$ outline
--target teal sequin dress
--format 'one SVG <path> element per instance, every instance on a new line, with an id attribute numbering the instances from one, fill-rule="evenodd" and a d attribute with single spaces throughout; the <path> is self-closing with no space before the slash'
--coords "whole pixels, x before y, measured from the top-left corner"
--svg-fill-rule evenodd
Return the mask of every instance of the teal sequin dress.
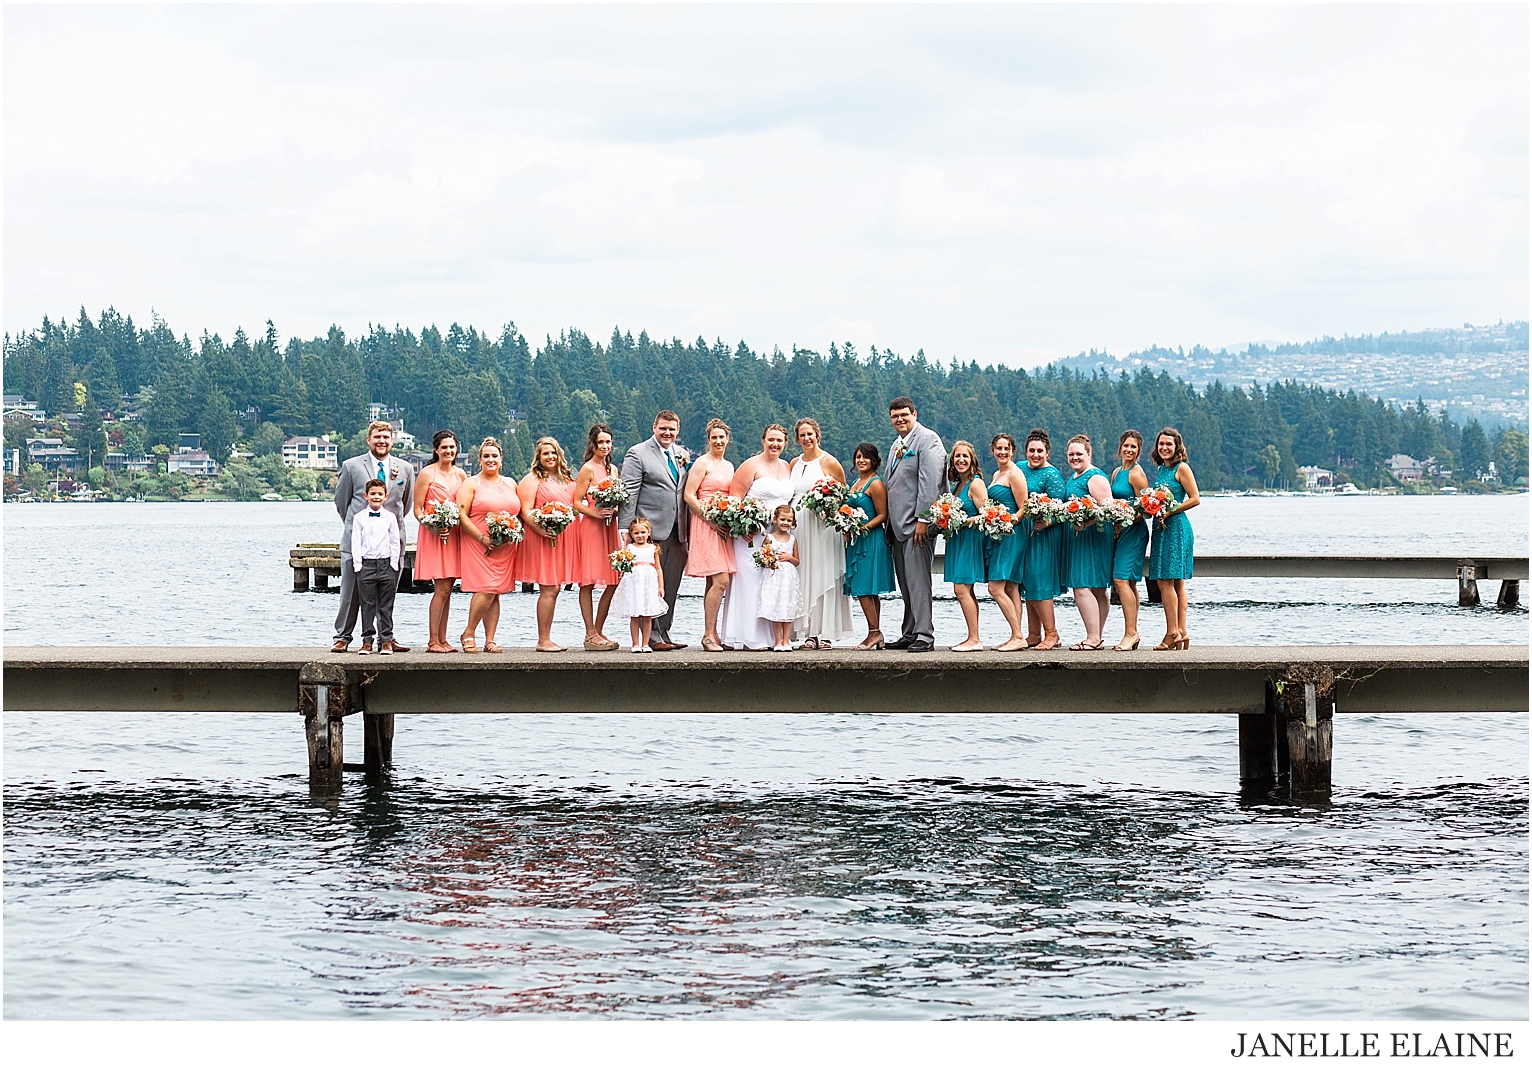
<path id="1" fill-rule="evenodd" d="M 1066 532 L 1066 584 L 1071 588 L 1107 588 L 1111 586 L 1114 540 L 1111 527 L 1098 524 L 1078 531 L 1072 528 Z M 1071 478 L 1065 488 L 1065 500 L 1088 496 L 1088 483 L 1093 476 L 1105 477 L 1104 472 L 1093 466 Z"/>
<path id="2" fill-rule="evenodd" d="M 845 550 L 846 572 L 843 581 L 843 594 L 851 596 L 874 596 L 895 591 L 896 582 L 891 551 L 881 526 L 858 536 Z M 882 480 L 875 477 L 861 491 L 851 491 L 847 503 L 854 508 L 860 507 L 871 520 L 877 509 L 866 491 L 874 481 Z"/>
<path id="3" fill-rule="evenodd" d="M 1188 516 L 1177 511 L 1161 524 L 1155 522 L 1147 577 L 1154 580 L 1182 580 L 1193 578 L 1194 556 L 1194 535 Z M 1160 469 L 1152 485 L 1166 487 L 1178 504 L 1186 500 L 1186 492 L 1177 479 L 1178 466 Z"/>
<path id="4" fill-rule="evenodd" d="M 1052 600 L 1062 594 L 1064 571 L 1064 538 L 1069 534 L 1060 524 L 1054 524 L 1040 532 L 1034 532 L 1031 523 L 1026 523 L 1026 531 L 1029 535 L 1025 542 L 1022 573 L 1023 598 L 1028 601 Z M 1061 473 L 1050 464 L 1034 469 L 1026 465 L 1021 468 L 1027 481 L 1029 494 L 1044 494 L 1053 499 L 1064 499 L 1065 483 Z"/>
<path id="5" fill-rule="evenodd" d="M 944 533 L 944 578 L 951 584 L 978 584 L 986 581 L 986 536 L 978 529 L 966 528 L 949 535 Z M 957 495 L 963 503 L 965 513 L 970 517 L 977 515 L 978 509 L 970 497 L 973 479 L 969 479 Z"/>
<path id="6" fill-rule="evenodd" d="M 1024 563 L 1027 543 L 1026 526 L 1018 525 L 1014 533 L 997 541 L 979 534 L 983 542 L 989 580 L 1022 583 L 1024 579 Z M 987 488 L 992 501 L 1005 507 L 1014 514 L 1018 507 L 1014 494 L 1008 486 L 994 483 Z"/>
<path id="7" fill-rule="evenodd" d="M 1141 518 L 1130 527 L 1117 531 L 1111 575 L 1114 580 L 1136 581 L 1144 576 L 1144 563 L 1150 535 L 1146 521 Z M 1137 495 L 1130 482 L 1131 469 L 1121 468 L 1112 476 L 1111 484 L 1113 498 L 1131 501 L 1135 500 Z"/>

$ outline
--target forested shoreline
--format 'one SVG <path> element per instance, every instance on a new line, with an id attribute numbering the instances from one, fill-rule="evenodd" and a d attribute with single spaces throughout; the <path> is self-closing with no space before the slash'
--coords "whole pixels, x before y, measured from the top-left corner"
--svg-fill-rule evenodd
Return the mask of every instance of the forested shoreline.
<path id="1" fill-rule="evenodd" d="M 373 328 L 355 339 L 334 327 L 323 337 L 282 339 L 270 321 L 261 335 L 179 337 L 157 316 L 146 329 L 110 308 L 93 321 L 83 307 L 76 323 L 50 322 L 4 342 L 4 390 L 37 400 L 50 414 L 76 410 L 84 415 L 69 432 L 101 441 L 99 411 L 138 410 L 142 420 L 117 429 L 125 448 L 173 447 L 182 432 L 199 432 L 208 451 L 224 456 L 236 443 L 261 456 L 274 455 L 287 435 L 326 434 L 341 442 L 341 458 L 360 452 L 370 401 L 402 411 L 408 429 L 424 442 L 436 428 L 451 426 L 469 447 L 488 433 L 507 439 L 507 466 L 525 467 L 529 440 L 550 433 L 578 454 L 592 421 L 612 424 L 620 450 L 647 435 L 653 412 L 668 407 L 682 415 L 682 442 L 697 449 L 705 420 L 719 415 L 735 428 L 730 459 L 748 456 L 763 425 L 811 416 L 820 421 L 828 451 L 846 457 L 859 440 L 888 440 L 887 401 L 898 394 L 914 397 L 922 420 L 950 443 L 965 438 L 983 447 L 994 432 L 1045 427 L 1057 442 L 1082 431 L 1097 442 L 1096 459 L 1106 463 L 1122 429 L 1181 428 L 1201 484 L 1210 490 L 1302 486 L 1298 465 L 1325 466 L 1363 485 L 1392 484 L 1384 463 L 1395 453 L 1434 458 L 1461 485 L 1494 461 L 1506 484 L 1527 473 L 1527 438 L 1513 429 L 1491 440 L 1473 419 L 1461 425 L 1418 404 L 1401 410 L 1369 397 L 1290 382 L 1211 385 L 1200 391 L 1165 372 L 1090 376 L 1052 366 L 1030 371 L 969 361 L 941 363 L 833 342 L 825 353 L 805 349 L 759 354 L 743 343 L 663 341 L 616 330 L 604 345 L 573 329 L 534 348 L 511 323 L 496 336 L 454 324 L 446 331 Z"/>

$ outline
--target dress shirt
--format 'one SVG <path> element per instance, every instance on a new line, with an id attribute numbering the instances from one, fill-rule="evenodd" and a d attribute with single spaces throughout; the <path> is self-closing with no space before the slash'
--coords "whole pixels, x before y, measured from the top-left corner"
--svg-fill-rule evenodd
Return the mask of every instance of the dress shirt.
<path id="1" fill-rule="evenodd" d="M 392 513 L 369 509 L 358 513 L 353 519 L 351 539 L 351 554 L 354 570 L 360 573 L 364 559 L 387 559 L 394 570 L 398 570 L 402 562 L 402 548 L 397 523 Z"/>

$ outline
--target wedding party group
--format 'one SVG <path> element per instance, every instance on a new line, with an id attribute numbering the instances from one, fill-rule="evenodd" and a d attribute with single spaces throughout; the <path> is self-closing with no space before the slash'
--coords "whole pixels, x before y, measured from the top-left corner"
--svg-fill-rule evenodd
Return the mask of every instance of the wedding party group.
<path id="1" fill-rule="evenodd" d="M 393 596 L 403 558 L 406 511 L 420 523 L 413 576 L 434 582 L 426 652 L 496 653 L 502 595 L 520 583 L 536 585 L 537 651 L 566 652 L 550 636 L 558 598 L 565 586 L 577 587 L 587 652 L 622 648 L 604 632 L 613 612 L 629 622 L 628 645 L 635 654 L 681 650 L 671 631 L 682 577 L 703 579 L 703 650 L 934 650 L 933 571 L 937 536 L 944 544 L 943 566 L 968 629 L 954 652 L 980 651 L 978 586 L 985 586 L 1011 634 L 995 651 L 1059 648 L 1054 600 L 1070 589 L 1086 634 L 1071 650 L 1101 651 L 1113 587 L 1122 606 L 1124 633 L 1116 652 L 1140 648 L 1138 577 L 1158 583 L 1166 629 L 1157 651 L 1189 648 L 1185 583 L 1193 574 L 1194 536 L 1187 514 L 1200 498 L 1180 432 L 1164 427 L 1149 450 L 1153 479 L 1140 462 L 1146 441 L 1136 429 L 1121 433 L 1112 474 L 1095 465 L 1090 437 L 1078 434 L 1064 443 L 1066 474 L 1053 464 L 1050 434 L 1034 428 L 1020 445 L 1010 433 L 997 433 L 988 444 L 996 471 L 986 478 L 975 445 L 959 439 L 948 449 L 938 434 L 920 423 L 914 401 L 900 396 L 888 405 L 894 439 L 886 455 L 870 441 L 855 446 L 848 469 L 822 448 L 819 423 L 803 417 L 792 427 L 799 454 L 787 461 L 788 429 L 775 423 L 762 430 L 758 451 L 736 467 L 725 457 L 733 432 L 719 417 L 705 424 L 706 451 L 696 456 L 677 443 L 681 418 L 669 409 L 655 415 L 652 435 L 614 462 L 611 427 L 592 425 L 578 470 L 552 436 L 536 440 L 531 468 L 517 481 L 502 471 L 503 447 L 491 436 L 478 444 L 478 473 L 469 476 L 456 462 L 462 446 L 451 429 L 433 434 L 432 461 L 419 472 L 391 455 L 392 429 L 385 421 L 369 425 L 368 453 L 344 461 L 336 487 L 335 506 L 343 521 L 341 595 L 332 652 L 348 652 L 360 618 L 363 654 L 406 652 L 393 633 Z M 453 587 L 472 595 L 457 647 L 447 637 Z M 881 596 L 897 591 L 904 609 L 898 638 L 884 638 Z M 859 604 L 868 630 L 859 642 L 852 610 Z"/>

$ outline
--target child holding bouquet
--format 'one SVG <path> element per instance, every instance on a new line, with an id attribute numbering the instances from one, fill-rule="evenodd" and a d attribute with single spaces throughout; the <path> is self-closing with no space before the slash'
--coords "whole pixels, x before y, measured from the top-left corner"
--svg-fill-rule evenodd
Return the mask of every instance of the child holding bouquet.
<path id="1" fill-rule="evenodd" d="M 615 600 L 619 613 L 630 618 L 631 652 L 635 654 L 653 653 L 649 643 L 653 619 L 665 613 L 667 606 L 664 596 L 664 577 L 658 565 L 657 547 L 651 543 L 652 525 L 648 519 L 636 516 L 628 525 L 628 545 L 613 556 L 630 553 L 632 560 L 613 560 L 614 564 L 628 566 L 618 585 Z"/>
<path id="2" fill-rule="evenodd" d="M 798 615 L 799 585 L 797 543 L 793 531 L 796 525 L 796 513 L 790 504 L 777 505 L 773 513 L 773 526 L 756 555 L 756 563 L 767 571 L 760 584 L 759 616 L 771 624 L 774 651 L 792 651 L 791 636 L 792 624 Z"/>

